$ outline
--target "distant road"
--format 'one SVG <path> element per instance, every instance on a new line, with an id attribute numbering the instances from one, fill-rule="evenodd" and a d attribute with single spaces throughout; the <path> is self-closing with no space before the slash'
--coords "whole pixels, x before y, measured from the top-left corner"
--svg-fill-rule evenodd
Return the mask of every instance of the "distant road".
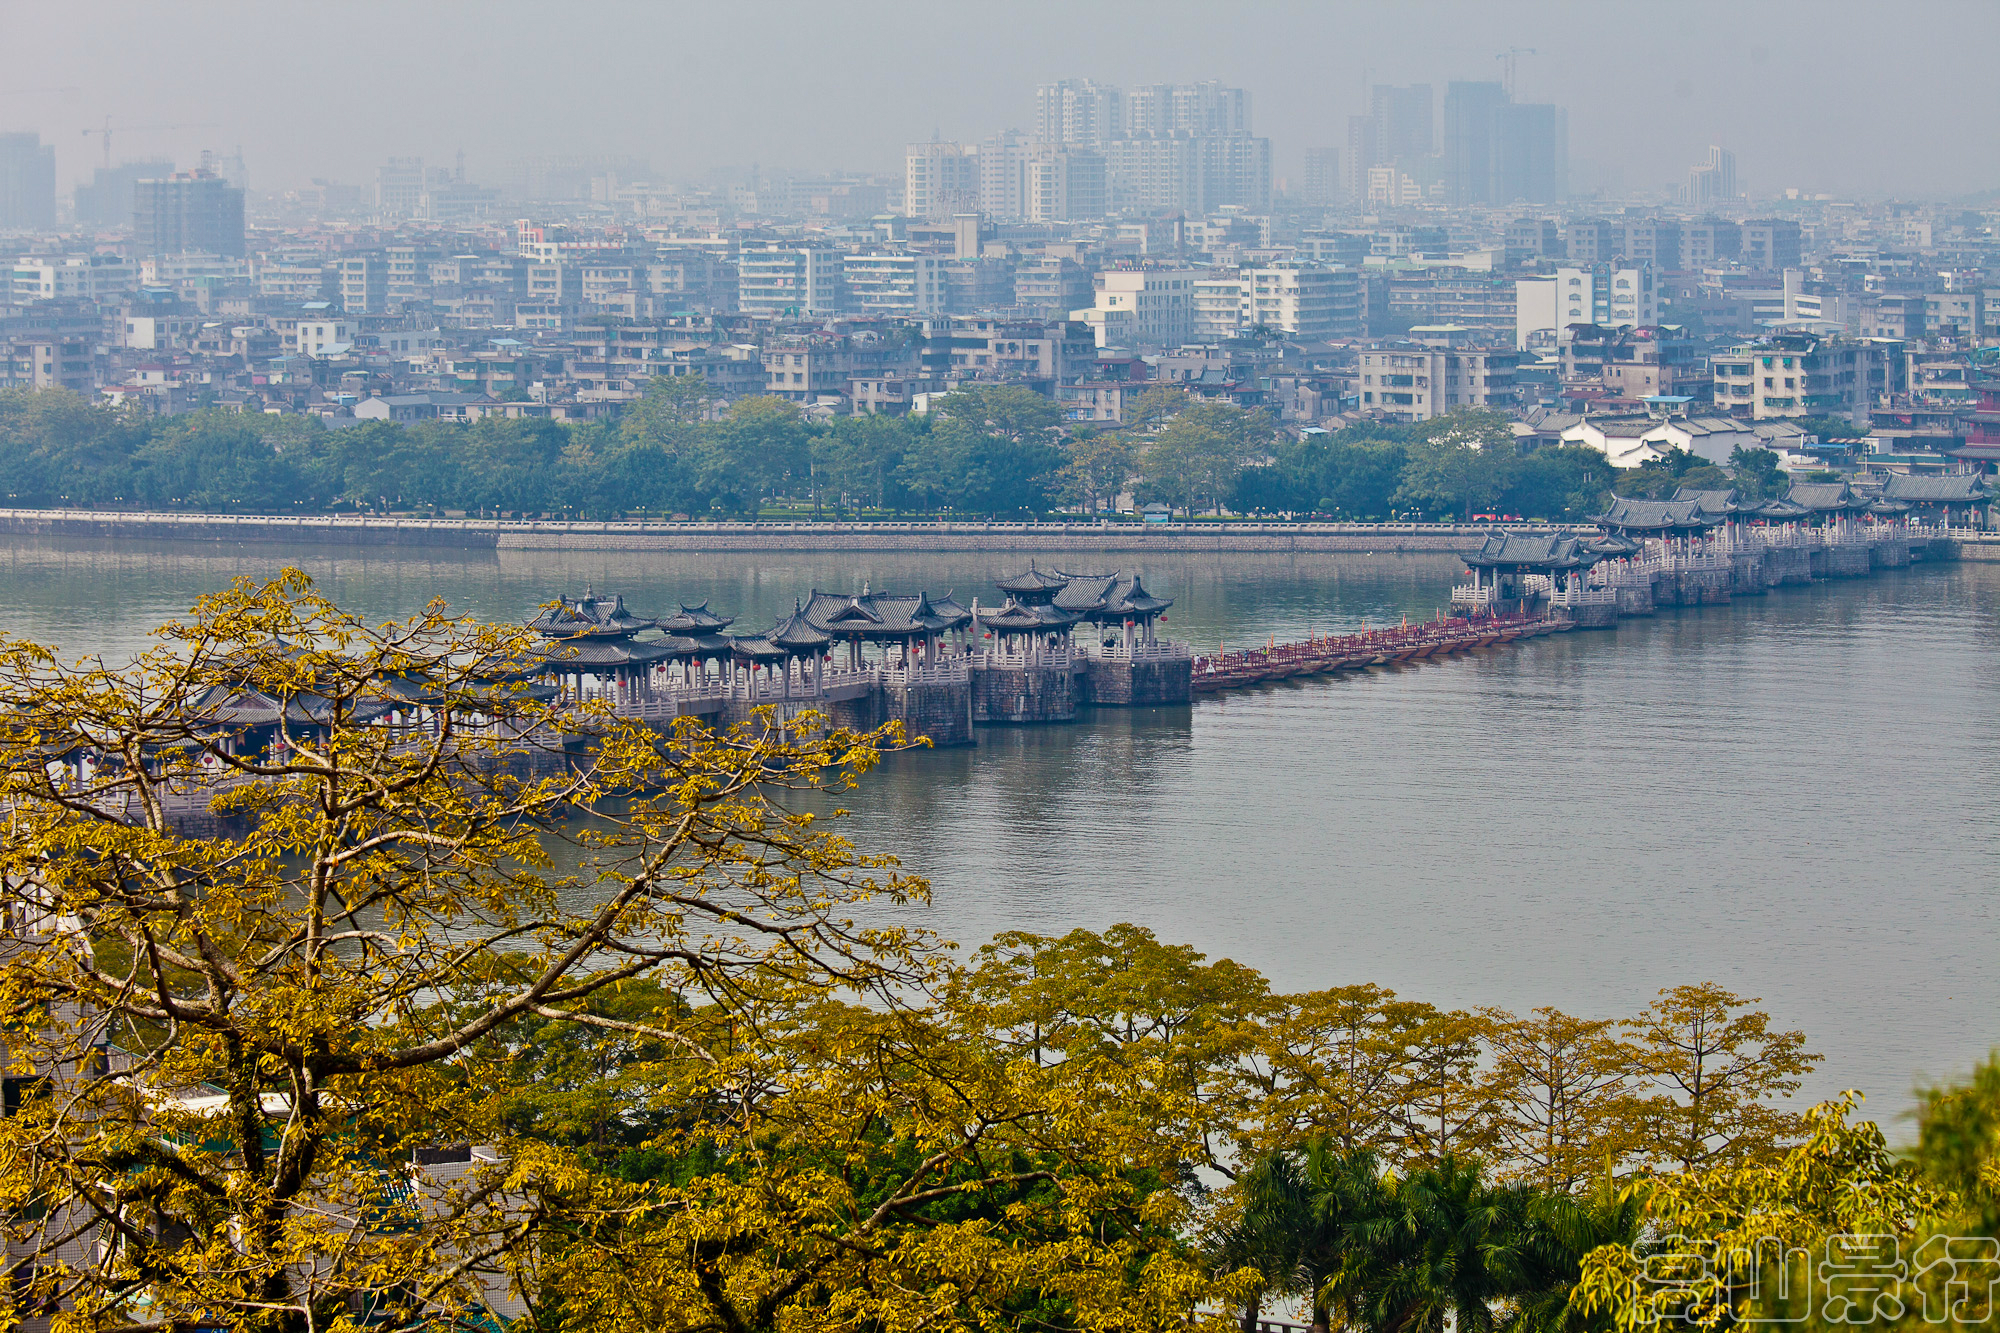
<path id="1" fill-rule="evenodd" d="M 0 533 L 131 540 L 310 545 L 434 547 L 480 550 L 764 551 L 775 552 L 953 552 L 976 551 L 1144 553 L 1148 552 L 1349 553 L 1460 552 L 1477 547 L 1492 528 L 1485 524 L 1237 523 L 833 523 L 505 522 L 486 520 L 308 516 L 241 516 L 76 510 L 0 509 Z M 1550 531 L 1546 525 L 1509 524 L 1513 531 Z"/>

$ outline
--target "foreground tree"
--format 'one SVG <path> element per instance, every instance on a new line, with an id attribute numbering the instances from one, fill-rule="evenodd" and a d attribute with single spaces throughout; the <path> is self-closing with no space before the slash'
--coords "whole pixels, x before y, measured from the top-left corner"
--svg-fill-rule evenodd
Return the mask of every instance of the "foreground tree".
<path id="1" fill-rule="evenodd" d="M 1755 1004 L 1712 983 L 1666 988 L 1643 1014 L 1623 1024 L 1633 1043 L 1631 1066 L 1649 1086 L 1639 1093 L 1634 1116 L 1639 1136 L 1636 1148 L 1643 1159 L 1687 1170 L 1773 1157 L 1808 1129 L 1801 1115 L 1782 1106 L 1820 1057 L 1806 1050 L 1802 1032 L 1773 1031 L 1768 1015 L 1748 1007 Z"/>
<path id="2" fill-rule="evenodd" d="M 925 886 L 789 808 L 801 794 L 848 786 L 896 736 L 763 719 L 721 735 L 686 722 L 666 736 L 546 702 L 512 677 L 531 645 L 432 608 L 409 622 L 372 627 L 330 605 L 294 573 L 208 598 L 132 665 L 64 664 L 33 644 L 0 643 L 0 770 L 9 816 L 0 865 L 12 894 L 0 981 L 17 1114 L 0 1121 L 0 1211 L 6 1217 L 11 1315 L 58 1309 L 75 1327 L 398 1328 L 468 1326 L 523 1307 L 541 1326 L 751 1329 L 1004 1323 L 1020 1317 L 1172 1327 L 1220 1292 L 1175 1240 L 1183 1204 L 1165 1187 L 1194 1149 L 1114 1111 L 1134 1085 L 1170 1082 L 1130 1062 L 1088 1057 L 1036 1069 L 953 1006 L 929 1000 L 946 962 L 920 934 L 849 918 L 923 897 Z M 569 1100 L 595 1067 L 619 1071 L 606 1100 Z M 567 741 L 588 742 L 589 764 L 541 762 Z M 190 837 L 191 817 L 233 831 Z"/>

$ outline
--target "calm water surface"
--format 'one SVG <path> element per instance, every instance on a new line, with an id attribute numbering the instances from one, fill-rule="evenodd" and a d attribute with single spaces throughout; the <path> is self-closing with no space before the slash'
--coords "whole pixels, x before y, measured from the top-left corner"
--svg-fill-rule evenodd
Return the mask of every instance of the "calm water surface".
<path id="1" fill-rule="evenodd" d="M 1008 927 L 1050 932 L 1129 920 L 1259 968 L 1285 989 L 1371 980 L 1434 1003 L 1626 1015 L 1667 985 L 1710 979 L 1755 997 L 1827 1056 L 1808 1092 L 1864 1087 L 1878 1117 L 1905 1109 L 1912 1084 L 1960 1072 L 2000 1038 L 2000 919 L 1993 892 L 2000 836 L 2000 565 L 1949 565 L 1797 590 L 1440 663 L 1286 684 L 1177 709 L 1095 712 L 1077 726 L 982 730 L 978 749 L 901 755 L 850 801 L 862 845 L 898 851 L 936 885 L 926 923 L 968 946 Z M 0 551 L 0 628 L 78 653 L 132 654 L 151 627 L 232 578 L 299 563 L 339 602 L 378 616 L 409 614 L 434 595 L 481 616 L 516 619 L 558 591 L 618 591 L 642 614 L 703 599 L 759 628 L 810 588 L 954 591 L 967 601 L 1017 562 L 988 556 L 348 553 L 14 539 Z M 1208 649 L 1432 614 L 1460 566 L 1446 557 L 1183 556 L 1147 560 L 1146 585 L 1176 600 L 1166 631 Z"/>

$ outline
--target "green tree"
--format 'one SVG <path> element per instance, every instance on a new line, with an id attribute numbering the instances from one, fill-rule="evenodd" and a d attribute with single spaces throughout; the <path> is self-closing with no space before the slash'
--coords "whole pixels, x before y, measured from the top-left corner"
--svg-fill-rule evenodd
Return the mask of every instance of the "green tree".
<path id="1" fill-rule="evenodd" d="M 1131 441 L 1124 432 L 1101 432 L 1085 427 L 1073 432 L 1065 448 L 1067 460 L 1059 473 L 1061 494 L 1065 502 L 1093 513 L 1109 508 L 1130 481 L 1134 466 L 1134 452 Z"/>
<path id="2" fill-rule="evenodd" d="M 1738 445 L 1732 452 L 1729 464 L 1735 486 L 1745 498 L 1754 500 L 1780 497 L 1788 492 L 1791 482 L 1790 476 L 1782 471 L 1778 455 L 1770 449 L 1746 449 Z"/>
<path id="3" fill-rule="evenodd" d="M 1802 1117 L 1776 1103 L 1793 1093 L 1820 1057 L 1806 1050 L 1802 1032 L 1773 1030 L 1768 1015 L 1750 1008 L 1759 1001 L 1739 997 L 1712 983 L 1665 988 L 1643 1014 L 1622 1024 L 1632 1048 L 1632 1068 L 1647 1086 L 1635 1093 L 1642 1138 L 1637 1147 L 1641 1157 L 1686 1171 L 1772 1159 L 1806 1130 Z"/>
<path id="4" fill-rule="evenodd" d="M 665 736 L 590 707 L 555 705 L 488 673 L 534 648 L 520 632 L 480 627 L 433 606 L 409 622 L 372 626 L 329 605 L 294 571 L 207 598 L 133 664 L 66 664 L 35 644 L 0 642 L 0 779 L 11 819 L 0 862 L 10 893 L 9 927 L 34 944 L 0 951 L 10 1075 L 50 1080 L 0 1122 L 0 1218 L 11 1266 L 0 1313 L 9 1323 L 54 1303 L 74 1328 L 229 1326 L 249 1333 L 493 1326 L 500 1295 L 518 1287 L 537 1327 L 841 1330 L 920 1327 L 1189 1329 L 1219 1322 L 1196 1311 L 1240 1299 L 1244 1281 L 1205 1274 L 1185 1240 L 1188 1205 L 1173 1188 L 1199 1161 L 1180 1000 L 1131 996 L 1125 1014 L 1040 1064 L 996 1036 L 949 952 L 917 931 L 852 925 L 870 903 L 921 900 L 926 887 L 795 807 L 861 777 L 897 733 L 848 731 L 815 714 L 718 731 L 684 718 Z M 586 738 L 594 762 L 523 775 L 548 737 Z M 416 1168 L 413 1154 L 467 1141 L 489 1147 L 449 1180 Z M 184 833 L 177 809 L 233 821 L 232 833 Z M 282 727 L 285 744 L 259 741 L 257 725 Z"/>
<path id="5" fill-rule="evenodd" d="M 1603 454 L 1587 445 L 1573 444 L 1541 448 L 1519 459 L 1508 487 L 1500 502 L 1508 512 L 1531 518 L 1578 521 L 1603 512 L 1609 502 L 1615 471 Z"/>
<path id="6" fill-rule="evenodd" d="M 1408 446 L 1408 458 L 1394 499 L 1400 504 L 1420 507 L 1431 512 L 1457 512 L 1468 520 L 1476 510 L 1489 508 L 1498 502 L 1513 481 L 1518 455 L 1512 431 L 1504 415 L 1485 409 L 1461 409 L 1421 425 Z"/>
<path id="7" fill-rule="evenodd" d="M 763 499 L 785 494 L 804 497 L 811 490 L 811 433 L 796 404 L 777 396 L 742 397 L 733 403 L 716 429 L 707 433 L 697 473 L 699 483 L 717 505 L 729 512 L 754 515 Z"/>
<path id="8" fill-rule="evenodd" d="M 709 384 L 703 375 L 653 375 L 639 401 L 631 405 L 620 422 L 624 431 L 632 439 L 646 439 L 661 443 L 685 437 L 690 429 L 709 420 L 712 398 Z"/>
<path id="9" fill-rule="evenodd" d="M 824 485 L 837 496 L 852 497 L 857 504 L 871 504 L 879 509 L 899 510 L 906 504 L 904 487 L 898 473 L 917 433 L 909 418 L 880 415 L 859 415 L 835 419 L 830 429 L 815 438 L 813 444 Z"/>
<path id="10" fill-rule="evenodd" d="M 1627 1159 L 1637 1146 L 1629 1092 L 1637 1071 L 1633 1052 L 1618 1040 L 1614 1021 L 1578 1019 L 1552 1008 L 1539 1008 L 1526 1018 L 1487 1009 L 1486 1047 L 1490 1057 L 1487 1085 L 1494 1107 L 1497 1160 L 1509 1174 L 1545 1192 L 1569 1193 Z"/>
<path id="11" fill-rule="evenodd" d="M 1477 1162 L 1447 1157 L 1394 1183 L 1393 1206 L 1355 1228 L 1365 1266 L 1354 1280 L 1363 1301 L 1362 1326 L 1385 1333 L 1442 1333 L 1448 1317 L 1464 1333 L 1489 1333 L 1497 1327 L 1500 1303 L 1515 1293 L 1521 1264 L 1515 1249 L 1521 1239 L 1524 1196 L 1488 1186 Z"/>
<path id="12" fill-rule="evenodd" d="M 1269 456 L 1276 428 L 1267 413 L 1248 411 L 1229 403 L 1191 402 L 1153 429 L 1139 454 L 1140 474 L 1147 494 L 1191 516 L 1199 508 L 1217 508 L 1232 495 L 1242 469 Z"/>

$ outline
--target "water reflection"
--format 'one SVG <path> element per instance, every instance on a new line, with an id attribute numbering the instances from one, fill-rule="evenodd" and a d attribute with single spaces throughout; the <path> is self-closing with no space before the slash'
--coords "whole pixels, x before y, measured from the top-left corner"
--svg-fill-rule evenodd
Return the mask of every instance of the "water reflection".
<path id="1" fill-rule="evenodd" d="M 1808 1091 L 1864 1086 L 1878 1116 L 1904 1107 L 1913 1078 L 1960 1070 L 1993 1044 L 2000 1001 L 2000 927 L 1991 886 L 2000 856 L 2000 567 L 1956 564 L 1770 595 L 1437 663 L 1272 686 L 1189 708 L 1088 713 L 1076 726 L 982 730 L 979 748 L 899 755 L 847 803 L 861 845 L 895 850 L 937 885 L 923 922 L 968 946 L 1010 926 L 1051 932 L 1128 920 L 1260 968 L 1285 988 L 1371 980 L 1444 1005 L 1559 1006 L 1581 1014 L 1631 1014 L 1659 987 L 1710 978 L 1763 1002 L 1829 1057 Z M 339 601 L 376 616 L 407 614 L 435 594 L 477 615 L 515 619 L 553 592 L 593 584 L 643 611 L 706 598 L 745 628 L 765 623 L 810 588 L 948 588 L 967 599 L 1025 560 L 980 556 L 315 552 L 292 555 Z M 1207 648 L 1431 614 L 1459 566 L 1447 557 L 1267 557 L 1152 556 L 1138 565 L 1148 585 L 1175 599 L 1167 631 Z M 116 657 L 143 643 L 145 629 L 238 573 L 273 573 L 284 552 L 15 540 L 0 561 L 8 631 Z"/>

